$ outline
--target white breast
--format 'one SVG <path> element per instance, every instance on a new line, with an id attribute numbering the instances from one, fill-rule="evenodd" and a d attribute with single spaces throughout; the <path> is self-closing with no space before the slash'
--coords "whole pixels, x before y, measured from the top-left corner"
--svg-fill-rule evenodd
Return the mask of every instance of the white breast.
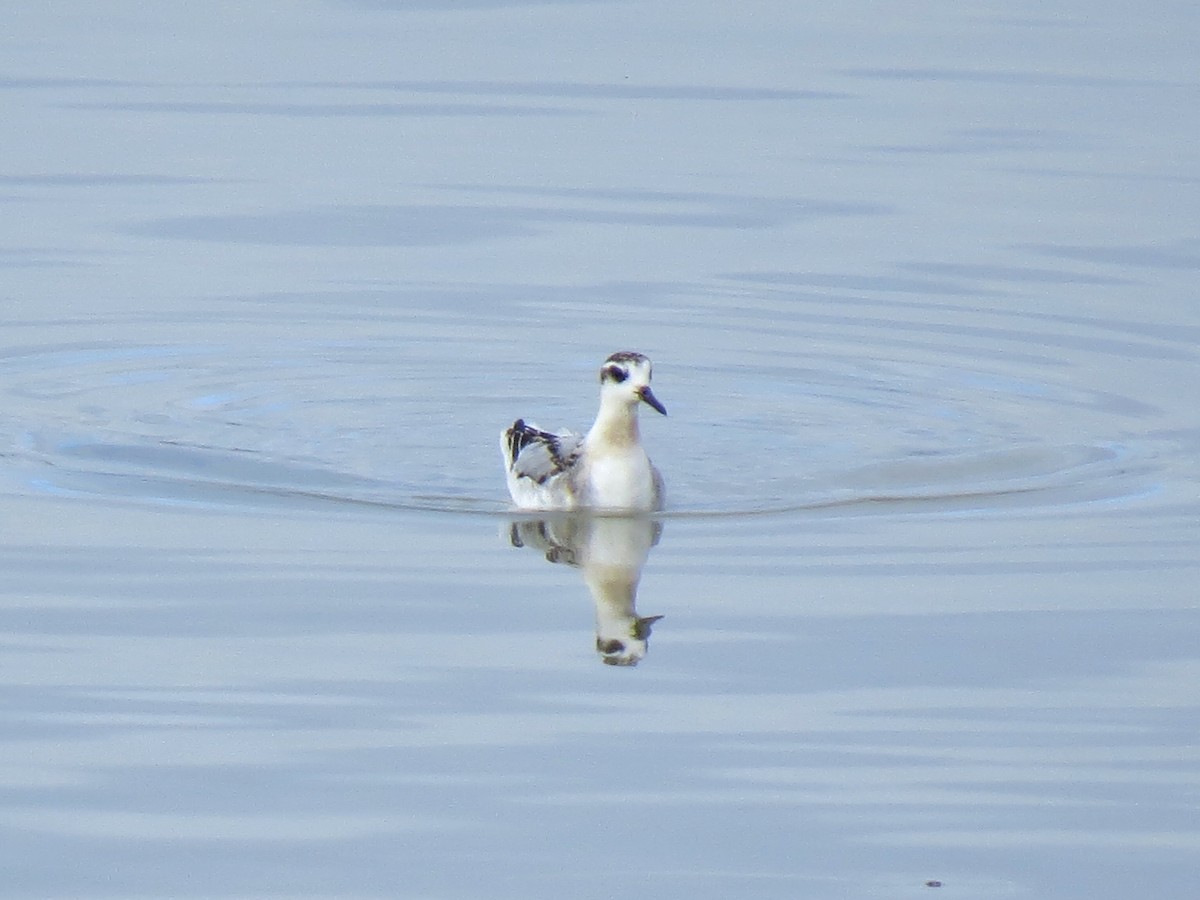
<path id="1" fill-rule="evenodd" d="M 638 446 L 627 451 L 593 457 L 588 460 L 586 479 L 589 506 L 646 510 L 654 509 L 656 503 L 653 472 L 649 461 L 643 450 Z"/>

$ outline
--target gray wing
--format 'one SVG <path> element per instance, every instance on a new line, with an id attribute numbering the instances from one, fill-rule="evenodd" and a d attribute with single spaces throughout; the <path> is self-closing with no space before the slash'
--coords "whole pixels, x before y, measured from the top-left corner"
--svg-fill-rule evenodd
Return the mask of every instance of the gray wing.
<path id="1" fill-rule="evenodd" d="M 554 433 L 543 431 L 519 419 L 505 434 L 512 473 L 518 477 L 528 477 L 539 485 L 554 476 L 570 469 L 577 461 L 584 436 L 571 432 Z"/>
<path id="2" fill-rule="evenodd" d="M 655 501 L 654 505 L 656 510 L 661 510 L 665 505 L 665 483 L 660 471 L 651 464 Z M 661 532 L 661 523 L 656 523 L 659 525 L 658 529 L 655 533 L 652 546 L 657 545 L 659 535 Z"/>

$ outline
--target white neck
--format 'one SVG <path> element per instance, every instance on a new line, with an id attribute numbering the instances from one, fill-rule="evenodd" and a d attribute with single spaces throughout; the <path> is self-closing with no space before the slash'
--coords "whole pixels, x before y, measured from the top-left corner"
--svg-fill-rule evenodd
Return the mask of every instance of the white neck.
<path id="1" fill-rule="evenodd" d="M 587 436 L 588 443 L 593 451 L 598 447 L 622 448 L 637 445 L 640 441 L 637 406 L 619 397 L 602 397 L 601 404 L 597 417 Z"/>

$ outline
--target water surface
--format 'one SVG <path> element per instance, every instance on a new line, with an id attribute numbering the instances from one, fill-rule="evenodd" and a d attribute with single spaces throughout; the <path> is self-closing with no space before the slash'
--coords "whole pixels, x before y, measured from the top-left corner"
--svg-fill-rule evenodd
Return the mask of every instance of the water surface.
<path id="1" fill-rule="evenodd" d="M 117 3 L 91 10 L 26 9 L 4 34 L 1 85 L 10 137 L 0 148 L 0 266 L 5 274 L 0 352 L 0 658 L 4 669 L 0 775 L 0 894 L 16 897 L 611 897 L 616 890 L 667 898 L 1056 897 L 1186 896 L 1196 873 L 1198 468 L 1197 176 L 1191 12 L 1164 4 L 1150 14 L 1067 3 L 998 9 L 931 3 L 893 13 L 856 2 L 821 11 L 784 4 L 702 10 L 671 3 L 352 3 L 188 10 Z M 514 516 L 504 495 L 496 437 L 516 417 L 584 429 L 594 411 L 598 363 L 618 348 L 647 352 L 669 417 L 644 421 L 644 438 L 668 482 L 669 509 L 655 520 Z"/>

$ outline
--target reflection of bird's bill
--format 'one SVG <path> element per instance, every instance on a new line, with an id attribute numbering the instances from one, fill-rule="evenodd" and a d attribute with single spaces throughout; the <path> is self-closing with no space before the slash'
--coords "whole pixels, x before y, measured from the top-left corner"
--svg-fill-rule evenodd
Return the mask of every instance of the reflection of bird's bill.
<path id="1" fill-rule="evenodd" d="M 662 415 L 667 415 L 667 410 L 663 405 L 655 396 L 649 386 L 644 386 L 638 390 L 638 394 L 643 402 L 650 406 Z"/>
<path id="2" fill-rule="evenodd" d="M 647 617 L 640 617 L 636 619 L 633 631 L 633 636 L 640 640 L 645 640 L 649 638 L 652 625 L 664 617 L 663 615 L 655 615 Z"/>

